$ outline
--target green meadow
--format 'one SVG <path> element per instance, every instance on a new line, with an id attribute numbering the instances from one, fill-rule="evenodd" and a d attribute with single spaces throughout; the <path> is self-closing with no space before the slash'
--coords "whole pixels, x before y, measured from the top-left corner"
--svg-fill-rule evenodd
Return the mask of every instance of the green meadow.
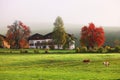
<path id="1" fill-rule="evenodd" d="M 111 53 L 102 54 L 104 53 L 98 54 L 99 53 L 94 54 L 86 53 L 75 53 L 67 54 L 69 53 L 55 54 L 17 54 L 6 54 L 2 53 L 1 55 L 0 53 L 0 80 L 120 80 L 120 55 L 119 53 L 115 53 L 109 54 Z M 110 64 L 107 68 L 105 65 L 103 65 L 104 60 L 105 62 L 106 60 L 110 62 Z M 90 63 L 84 63 L 83 60 L 86 59 L 90 59 Z"/>

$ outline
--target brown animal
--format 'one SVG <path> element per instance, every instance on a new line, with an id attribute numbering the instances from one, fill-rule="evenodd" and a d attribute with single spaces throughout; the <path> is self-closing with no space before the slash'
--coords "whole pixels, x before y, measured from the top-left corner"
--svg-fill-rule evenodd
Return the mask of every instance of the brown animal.
<path id="1" fill-rule="evenodd" d="M 83 60 L 84 63 L 89 63 L 91 61 L 88 59 Z"/>

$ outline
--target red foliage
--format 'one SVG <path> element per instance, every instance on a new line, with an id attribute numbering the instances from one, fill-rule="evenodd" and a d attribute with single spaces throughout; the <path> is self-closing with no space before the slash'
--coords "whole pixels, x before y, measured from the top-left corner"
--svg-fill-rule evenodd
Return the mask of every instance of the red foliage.
<path id="1" fill-rule="evenodd" d="M 96 28 L 98 27 L 94 27 L 96 26 L 92 23 L 90 23 L 88 27 L 86 26 L 84 26 L 81 30 L 81 44 L 82 46 L 86 46 L 89 47 L 94 48 L 95 46 L 100 47 L 104 44 L 105 39 L 104 35 L 104 31 L 102 27 Z"/>
<path id="2" fill-rule="evenodd" d="M 11 48 L 27 48 L 28 46 L 28 41 L 27 40 L 30 34 L 30 30 L 29 27 L 24 24 L 20 21 L 16 21 L 13 25 L 8 26 L 9 30 L 7 31 L 6 38 L 9 43 Z"/>
<path id="3" fill-rule="evenodd" d="M 28 48 L 29 46 L 29 45 L 26 39 L 21 39 L 19 43 L 20 44 L 20 48 Z"/>
<path id="4" fill-rule="evenodd" d="M 22 28 L 25 30 L 28 30 L 28 27 L 20 21 L 19 20 L 19 25 L 23 27 Z"/>

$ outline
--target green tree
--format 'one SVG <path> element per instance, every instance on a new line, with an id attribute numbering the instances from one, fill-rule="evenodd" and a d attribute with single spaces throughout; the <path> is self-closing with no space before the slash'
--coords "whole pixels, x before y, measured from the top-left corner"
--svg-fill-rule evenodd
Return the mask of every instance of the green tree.
<path id="1" fill-rule="evenodd" d="M 53 33 L 53 39 L 55 44 L 57 44 L 58 48 L 59 50 L 60 48 L 62 45 L 63 47 L 66 42 L 67 35 L 65 29 L 64 28 L 64 24 L 62 18 L 58 16 L 55 21 L 54 24 L 55 28 L 54 26 Z"/>
<path id="2" fill-rule="evenodd" d="M 77 38 L 73 35 L 75 34 L 65 34 L 67 35 L 66 38 L 67 36 L 66 42 L 64 46 L 64 48 L 69 48 L 70 45 L 75 43 L 74 42 Z"/>

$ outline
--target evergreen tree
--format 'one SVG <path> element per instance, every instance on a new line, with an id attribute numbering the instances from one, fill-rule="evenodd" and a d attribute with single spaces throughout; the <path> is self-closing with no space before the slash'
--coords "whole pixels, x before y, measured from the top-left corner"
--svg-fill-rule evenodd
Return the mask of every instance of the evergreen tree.
<path id="1" fill-rule="evenodd" d="M 55 28 L 54 26 L 53 33 L 53 39 L 55 44 L 57 44 L 58 48 L 59 50 L 62 45 L 63 47 L 66 42 L 67 35 L 64 28 L 64 24 L 62 18 L 58 16 L 55 21 L 54 24 Z"/>

